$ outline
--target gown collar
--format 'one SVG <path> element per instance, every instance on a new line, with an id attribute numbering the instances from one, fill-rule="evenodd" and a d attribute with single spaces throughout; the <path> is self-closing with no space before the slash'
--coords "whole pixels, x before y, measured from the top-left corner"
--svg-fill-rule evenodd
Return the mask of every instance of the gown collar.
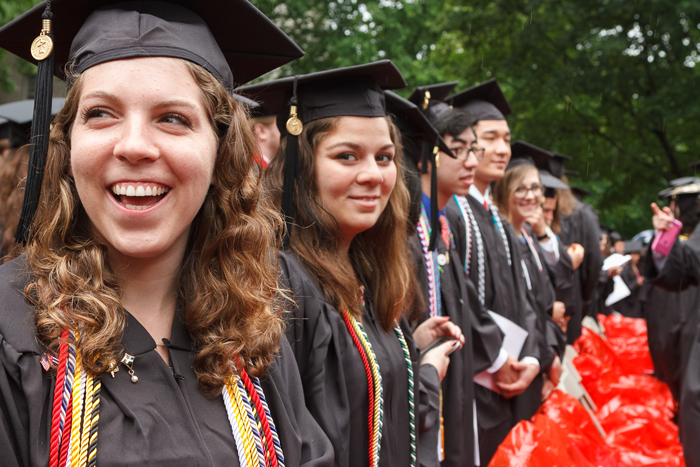
<path id="1" fill-rule="evenodd" d="M 126 326 L 122 338 L 122 343 L 130 354 L 134 355 L 138 355 L 146 353 L 156 349 L 156 342 L 136 318 L 127 311 L 126 314 Z M 178 308 L 175 315 L 171 331 L 170 344 L 169 348 L 188 351 L 192 350 L 192 340 L 182 320 L 182 310 Z"/>
<path id="2" fill-rule="evenodd" d="M 486 202 L 490 207 L 491 205 L 489 194 L 490 194 L 491 187 L 489 186 L 483 195 L 476 186 L 472 184 L 469 189 L 469 195 L 473 196 L 482 206 Z"/>

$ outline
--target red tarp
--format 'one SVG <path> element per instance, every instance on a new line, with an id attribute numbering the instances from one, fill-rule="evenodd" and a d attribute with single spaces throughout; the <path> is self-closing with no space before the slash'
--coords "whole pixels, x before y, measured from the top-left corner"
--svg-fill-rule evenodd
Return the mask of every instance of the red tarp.
<path id="1" fill-rule="evenodd" d="M 678 427 L 671 421 L 677 407 L 667 386 L 649 375 L 653 371 L 647 343 L 646 324 L 644 320 L 613 316 L 607 317 L 600 315 L 599 320 L 606 330 L 607 341 L 586 328 L 574 345 L 579 354 L 573 361 L 582 378 L 582 383 L 598 408 L 596 416 L 606 434 L 605 439 L 600 435 L 586 409 L 574 398 L 558 390 L 554 391 L 531 421 L 524 421 L 515 426 L 501 445 L 490 463 L 490 467 L 560 466 L 598 467 L 630 467 L 634 466 L 665 467 L 685 467 L 683 455 L 678 435 Z"/>

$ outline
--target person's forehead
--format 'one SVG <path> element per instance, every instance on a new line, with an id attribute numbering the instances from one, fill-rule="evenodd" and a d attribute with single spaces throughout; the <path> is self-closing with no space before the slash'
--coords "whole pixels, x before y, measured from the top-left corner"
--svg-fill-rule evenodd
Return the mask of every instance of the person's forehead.
<path id="1" fill-rule="evenodd" d="M 474 127 L 480 134 L 492 132 L 493 133 L 506 134 L 510 134 L 510 129 L 506 120 L 480 120 Z"/>

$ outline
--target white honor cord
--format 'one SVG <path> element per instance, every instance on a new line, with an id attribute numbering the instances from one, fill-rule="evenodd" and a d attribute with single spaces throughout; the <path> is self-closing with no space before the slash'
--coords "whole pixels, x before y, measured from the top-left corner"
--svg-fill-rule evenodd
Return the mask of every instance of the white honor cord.
<path id="1" fill-rule="evenodd" d="M 468 276 L 470 271 L 472 241 L 471 237 L 474 236 L 476 245 L 477 261 L 477 284 L 478 298 L 481 304 L 485 305 L 485 258 L 483 242 L 480 230 L 466 196 L 458 196 L 454 195 L 455 200 L 459 208 L 465 223 L 466 239 L 466 246 L 465 271 Z"/>

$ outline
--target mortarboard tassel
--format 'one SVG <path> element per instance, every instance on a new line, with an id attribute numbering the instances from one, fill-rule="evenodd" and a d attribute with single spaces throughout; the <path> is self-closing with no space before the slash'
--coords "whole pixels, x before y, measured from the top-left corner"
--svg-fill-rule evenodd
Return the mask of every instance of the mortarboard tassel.
<path id="1" fill-rule="evenodd" d="M 421 155 L 421 174 L 428 174 L 428 166 L 430 155 L 430 148 L 428 142 L 424 139 L 422 140 Z"/>
<path id="2" fill-rule="evenodd" d="M 298 137 L 301 133 L 303 129 L 303 125 L 297 116 L 297 108 L 298 104 L 297 95 L 297 85 L 298 77 L 295 77 L 293 88 L 293 93 L 290 103 L 290 116 L 286 124 L 287 134 L 287 142 L 285 158 L 285 165 L 283 183 L 283 191 L 281 205 L 282 214 L 285 218 L 285 233 L 283 241 L 283 247 L 288 247 L 291 228 L 296 214 L 295 203 L 296 179 L 299 168 L 299 148 Z"/>
<path id="3" fill-rule="evenodd" d="M 437 246 L 437 241 L 440 236 L 441 226 L 439 219 L 437 200 L 437 169 L 439 165 L 439 153 L 438 146 L 434 145 L 431 161 L 432 162 L 431 179 L 431 204 L 430 208 L 431 228 L 431 232 L 429 246 L 429 251 L 434 251 Z"/>
<path id="4" fill-rule="evenodd" d="M 30 144 L 30 155 L 24 196 L 20 220 L 15 235 L 15 241 L 25 244 L 29 241 L 30 228 L 39 203 L 50 134 L 54 60 L 53 45 L 51 1 L 47 0 L 45 9 L 42 15 L 42 28 L 41 33 L 33 42 L 31 48 L 32 55 L 38 62 L 38 66 Z"/>

